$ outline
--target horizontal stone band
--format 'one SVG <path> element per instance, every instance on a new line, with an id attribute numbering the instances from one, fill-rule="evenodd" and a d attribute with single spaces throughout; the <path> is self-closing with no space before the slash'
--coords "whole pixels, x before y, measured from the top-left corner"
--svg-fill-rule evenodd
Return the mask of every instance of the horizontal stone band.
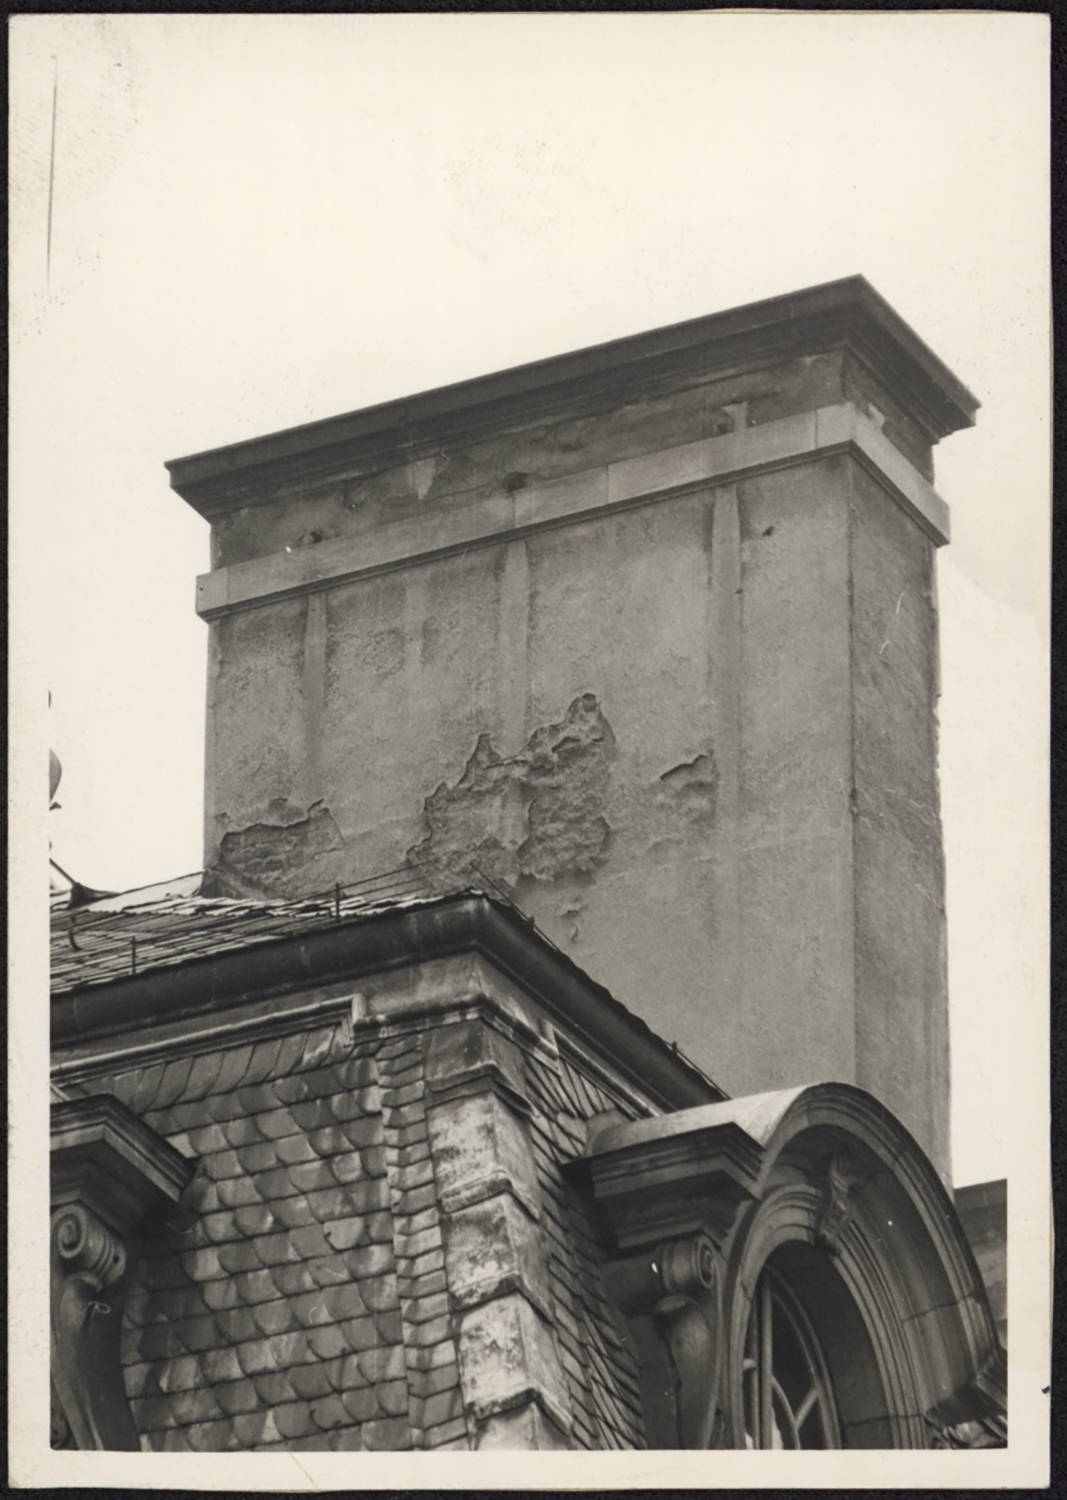
<path id="1" fill-rule="evenodd" d="M 303 593 L 327 589 L 362 577 L 581 521 L 593 515 L 653 504 L 709 483 L 724 483 L 838 452 L 852 452 L 938 546 L 949 540 L 949 508 L 907 458 L 888 440 L 876 424 L 847 402 L 684 445 L 627 459 L 499 496 L 481 497 L 467 505 L 384 525 L 365 535 L 328 541 L 215 570 L 197 579 L 197 611 L 205 620 Z"/>

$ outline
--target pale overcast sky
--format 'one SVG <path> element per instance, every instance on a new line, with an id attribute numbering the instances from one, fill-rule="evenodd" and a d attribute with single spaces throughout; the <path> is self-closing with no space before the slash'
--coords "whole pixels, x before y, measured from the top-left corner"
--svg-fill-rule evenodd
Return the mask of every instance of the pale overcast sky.
<path id="1" fill-rule="evenodd" d="M 1046 709 L 1049 495 L 1046 17 L 991 13 L 688 15 L 262 16 L 148 15 L 17 17 L 12 24 L 12 518 L 14 703 L 23 745 L 49 742 L 63 759 L 62 808 L 29 829 L 83 883 L 124 889 L 200 867 L 206 629 L 193 612 L 195 575 L 208 567 L 207 525 L 169 490 L 163 460 L 853 273 L 863 273 L 983 402 L 977 425 L 937 449 L 937 487 L 952 509 L 954 542 L 938 557 L 942 626 L 942 787 L 947 854 L 954 1081 L 954 1161 L 958 1183 L 1009 1173 L 1005 1100 L 1030 1100 L 1043 1068 L 1046 1019 Z"/>

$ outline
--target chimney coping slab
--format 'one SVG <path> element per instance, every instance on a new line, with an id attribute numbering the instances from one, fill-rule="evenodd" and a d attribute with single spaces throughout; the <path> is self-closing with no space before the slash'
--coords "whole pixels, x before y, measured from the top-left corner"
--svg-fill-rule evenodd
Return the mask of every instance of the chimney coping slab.
<path id="1" fill-rule="evenodd" d="M 579 402 L 583 410 L 604 410 L 641 396 L 649 389 L 679 389 L 778 360 L 846 346 L 855 350 L 898 393 L 934 441 L 973 423 L 979 402 L 862 276 L 856 276 L 593 346 L 168 462 L 171 486 L 205 518 L 255 501 L 262 488 L 277 482 L 316 478 L 340 464 L 373 457 L 382 464 L 408 462 L 473 432 L 499 432 L 568 411 Z"/>

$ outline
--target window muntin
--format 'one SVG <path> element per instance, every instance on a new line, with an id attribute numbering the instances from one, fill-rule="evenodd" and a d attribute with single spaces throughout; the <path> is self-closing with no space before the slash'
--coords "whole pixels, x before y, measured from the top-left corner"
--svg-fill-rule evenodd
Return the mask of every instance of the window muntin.
<path id="1" fill-rule="evenodd" d="M 835 1409 L 825 1363 L 811 1324 L 780 1273 L 766 1264 L 758 1280 L 747 1327 L 742 1370 L 745 1445 L 749 1448 L 798 1449 L 835 1448 L 841 1446 Z"/>

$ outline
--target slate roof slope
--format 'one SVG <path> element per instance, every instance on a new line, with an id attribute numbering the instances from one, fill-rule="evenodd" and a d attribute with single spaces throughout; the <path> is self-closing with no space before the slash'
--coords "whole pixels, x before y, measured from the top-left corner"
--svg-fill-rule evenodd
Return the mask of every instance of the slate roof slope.
<path id="1" fill-rule="evenodd" d="M 76 909 L 53 905 L 51 913 L 51 975 L 54 994 L 91 984 L 100 984 L 150 970 L 170 967 L 283 939 L 401 905 L 419 904 L 429 900 L 414 878 L 405 884 L 368 883 L 309 898 L 268 900 L 206 897 L 198 894 L 152 894 L 156 888 L 133 892 Z"/>
<path id="2" fill-rule="evenodd" d="M 151 974 L 163 974 L 242 953 L 253 953 L 332 929 L 357 926 L 390 913 L 419 912 L 472 897 L 485 900 L 490 908 L 509 912 L 564 969 L 595 999 L 596 1027 L 614 1033 L 613 1048 L 624 1032 L 641 1083 L 648 1087 L 650 1056 L 666 1062 L 672 1107 L 728 1097 L 712 1079 L 674 1044 L 668 1045 L 639 1017 L 593 980 L 547 938 L 509 896 L 486 877 L 449 891 L 432 890 L 418 869 L 404 869 L 304 898 L 257 899 L 204 896 L 183 891 L 159 895 L 159 886 L 106 898 L 82 908 L 54 907 L 51 912 L 51 992 L 53 1000 L 62 1002 L 89 990 L 99 995 L 110 983 Z M 678 1082 L 684 1079 L 684 1095 L 676 1094 Z"/>
<path id="3" fill-rule="evenodd" d="M 583 1152 L 589 1119 L 630 1106 L 561 1057 L 558 1071 L 551 1070 L 535 1058 L 528 1059 L 533 1138 L 547 1226 L 552 1244 L 550 1263 L 556 1331 L 570 1391 L 577 1442 L 588 1449 L 631 1449 L 644 1447 L 644 1425 L 635 1365 L 626 1340 L 625 1326 L 605 1296 L 598 1268 L 605 1256 L 582 1205 L 565 1183 L 560 1167 Z"/>
<path id="4" fill-rule="evenodd" d="M 468 1447 L 474 1441 L 461 1398 L 457 1343 L 445 1274 L 439 1207 L 428 1140 L 421 1032 L 352 1041 L 336 1025 L 207 1052 L 95 1079 L 94 1089 L 114 1094 L 199 1165 L 181 1210 L 148 1237 L 128 1296 L 121 1343 L 126 1383 L 144 1448 L 151 1451 L 332 1450 Z M 581 1151 L 587 1118 L 619 1104 L 616 1098 L 563 1062 L 559 1070 L 531 1067 L 532 1132 L 548 1231 L 554 1323 L 569 1387 L 576 1445 L 592 1449 L 641 1447 L 644 1443 L 636 1371 L 599 1280 L 600 1247 L 564 1185 L 559 1165 Z"/>

